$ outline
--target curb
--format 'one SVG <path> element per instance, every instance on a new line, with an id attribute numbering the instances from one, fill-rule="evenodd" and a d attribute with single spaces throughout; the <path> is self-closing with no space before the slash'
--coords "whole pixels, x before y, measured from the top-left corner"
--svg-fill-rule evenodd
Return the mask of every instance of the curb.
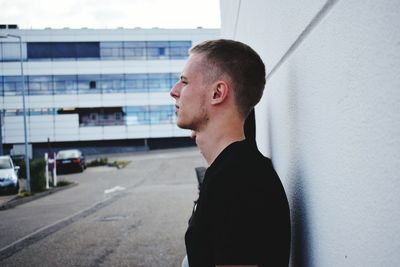
<path id="1" fill-rule="evenodd" d="M 74 182 L 70 184 L 65 186 L 48 189 L 47 191 L 33 194 L 35 195 L 19 198 L 15 197 L 11 199 L 7 202 L 0 205 L 0 211 L 2 210 L 6 210 L 25 203 L 38 199 L 57 192 L 77 186 L 78 184 Z"/>

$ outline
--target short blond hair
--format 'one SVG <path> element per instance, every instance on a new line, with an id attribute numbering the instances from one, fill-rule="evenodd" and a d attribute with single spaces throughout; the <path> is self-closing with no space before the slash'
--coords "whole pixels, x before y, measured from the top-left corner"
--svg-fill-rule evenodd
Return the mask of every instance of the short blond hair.
<path id="1" fill-rule="evenodd" d="M 238 41 L 222 39 L 212 40 L 203 42 L 191 48 L 190 53 L 195 54 L 197 53 L 205 55 L 206 63 L 209 70 L 209 75 L 211 79 L 216 78 L 211 76 L 227 75 L 230 79 L 232 83 L 236 102 L 240 113 L 246 118 L 249 113 L 260 100 L 264 90 L 266 80 L 265 66 L 261 58 L 250 46 Z"/>

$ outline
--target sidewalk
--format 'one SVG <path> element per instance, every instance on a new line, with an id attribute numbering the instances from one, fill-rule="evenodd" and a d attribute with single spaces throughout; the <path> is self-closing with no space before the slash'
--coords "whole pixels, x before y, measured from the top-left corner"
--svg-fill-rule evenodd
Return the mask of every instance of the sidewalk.
<path id="1" fill-rule="evenodd" d="M 0 207 L 4 205 L 6 203 L 10 201 L 11 201 L 17 197 L 17 195 L 1 195 L 0 198 Z"/>
<path id="2" fill-rule="evenodd" d="M 70 184 L 65 186 L 59 187 L 54 187 L 47 190 L 43 192 L 35 193 L 33 195 L 25 197 L 18 197 L 18 195 L 12 195 L 0 196 L 0 211 L 15 207 L 15 206 L 35 200 L 57 192 L 63 190 L 73 187 L 79 184 L 75 183 L 72 183 Z"/>

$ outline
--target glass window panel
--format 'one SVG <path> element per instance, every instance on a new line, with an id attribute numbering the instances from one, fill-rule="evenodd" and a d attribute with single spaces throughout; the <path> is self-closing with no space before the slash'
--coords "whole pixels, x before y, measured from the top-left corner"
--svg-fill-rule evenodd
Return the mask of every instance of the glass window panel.
<path id="1" fill-rule="evenodd" d="M 147 48 L 147 59 L 167 59 L 169 55 L 169 48 L 165 48 L 159 47 L 161 48 Z"/>
<path id="2" fill-rule="evenodd" d="M 167 41 L 150 41 L 148 42 L 147 43 L 147 58 L 150 59 L 164 59 L 168 58 L 169 50 L 169 42 Z"/>
<path id="3" fill-rule="evenodd" d="M 170 48 L 169 55 L 171 59 L 184 59 L 188 57 L 188 52 L 191 46 L 192 46 L 192 42 L 190 41 L 171 41 L 170 44 Z"/>
<path id="4" fill-rule="evenodd" d="M 53 81 L 54 91 L 55 94 L 77 94 L 77 76 L 75 75 L 58 75 L 53 77 Z"/>
<path id="5" fill-rule="evenodd" d="M 99 85 L 98 87 L 98 83 L 100 80 L 100 76 L 98 75 L 78 75 L 78 79 L 77 83 L 78 87 L 78 93 L 81 94 L 90 94 L 97 93 L 95 94 L 101 93 L 101 89 Z M 93 81 L 96 84 L 94 88 L 92 88 L 91 89 L 91 84 L 92 86 L 93 87 Z"/>
<path id="6" fill-rule="evenodd" d="M 77 57 L 76 50 L 76 46 L 74 42 L 56 42 L 54 43 L 49 43 L 50 48 L 51 46 L 52 54 L 52 58 L 56 59 L 59 58 L 75 58 Z"/>
<path id="7" fill-rule="evenodd" d="M 169 42 L 167 41 L 148 41 L 147 43 L 147 47 L 169 47 Z"/>
<path id="8" fill-rule="evenodd" d="M 170 73 L 170 87 L 172 87 L 179 81 L 181 73 Z"/>
<path id="9" fill-rule="evenodd" d="M 123 110 L 126 115 L 126 124 L 129 125 L 148 125 L 150 122 L 149 110 L 148 106 L 128 106 L 130 107 L 125 107 Z"/>
<path id="10" fill-rule="evenodd" d="M 51 58 L 52 56 L 52 48 L 51 43 L 45 43 L 47 42 L 42 43 L 38 43 L 34 42 L 32 43 L 28 43 L 27 45 L 28 59 L 40 59 Z"/>
<path id="11" fill-rule="evenodd" d="M 149 74 L 148 78 L 149 80 L 149 90 L 152 91 L 169 91 L 170 89 L 170 76 L 167 72 L 166 74 Z"/>
<path id="12" fill-rule="evenodd" d="M 46 59 L 50 58 L 55 59 L 61 59 L 98 58 L 100 54 L 99 49 L 99 42 L 32 42 L 28 44 L 28 59 Z"/>
<path id="13" fill-rule="evenodd" d="M 170 48 L 170 50 L 169 55 L 171 59 L 186 59 L 188 57 L 189 53 L 189 48 L 181 47 L 172 47 L 174 48 Z"/>
<path id="14" fill-rule="evenodd" d="M 141 42 L 135 41 L 137 42 L 124 42 L 124 54 L 125 58 L 130 59 L 142 59 L 142 60 L 146 59 L 146 44 L 145 42 Z"/>
<path id="15" fill-rule="evenodd" d="M 6 109 L 4 113 L 4 116 L 14 116 L 23 115 L 23 113 L 21 109 Z"/>
<path id="16" fill-rule="evenodd" d="M 102 91 L 106 93 L 119 92 L 124 92 L 124 76 L 122 75 L 103 75 L 101 78 L 100 86 Z"/>
<path id="17" fill-rule="evenodd" d="M 42 111 L 39 107 L 38 109 L 29 109 L 28 112 L 29 115 L 42 115 Z"/>
<path id="18" fill-rule="evenodd" d="M 37 109 L 30 109 L 29 111 L 29 115 L 55 115 L 55 109 L 53 108 L 39 108 Z"/>
<path id="19" fill-rule="evenodd" d="M 21 76 L 4 76 L 3 87 L 4 85 L 4 95 L 22 95 L 22 87 Z M 25 87 L 27 82 L 27 77 L 25 75 Z"/>
<path id="20" fill-rule="evenodd" d="M 100 56 L 100 43 L 98 42 L 77 42 L 76 45 L 76 52 L 77 58 L 81 58 L 79 59 L 86 58 L 99 58 Z"/>
<path id="21" fill-rule="evenodd" d="M 4 110 L 4 116 L 15 116 L 16 114 L 16 109 L 8 109 Z"/>
<path id="22" fill-rule="evenodd" d="M 3 76 L 0 76 L 0 95 L 3 96 L 4 95 L 3 84 Z M 1 107 L 0 110 L 1 112 Z"/>
<path id="23" fill-rule="evenodd" d="M 153 124 L 172 124 L 173 122 L 173 109 L 174 109 L 173 105 L 156 105 L 154 106 L 150 106 L 150 123 Z"/>
<path id="24" fill-rule="evenodd" d="M 148 81 L 147 74 L 127 74 L 125 77 L 125 86 L 126 92 L 147 92 L 148 90 Z"/>
<path id="25" fill-rule="evenodd" d="M 52 83 L 52 77 L 50 76 L 29 76 L 28 78 L 28 82 L 27 86 L 29 94 L 30 95 L 46 95 L 53 94 Z"/>
<path id="26" fill-rule="evenodd" d="M 108 59 L 122 59 L 123 57 L 123 42 L 104 42 L 100 43 L 100 54 L 101 58 Z"/>

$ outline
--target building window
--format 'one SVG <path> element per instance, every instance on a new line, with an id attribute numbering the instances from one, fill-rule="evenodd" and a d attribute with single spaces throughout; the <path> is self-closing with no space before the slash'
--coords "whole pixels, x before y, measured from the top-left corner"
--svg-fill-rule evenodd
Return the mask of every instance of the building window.
<path id="1" fill-rule="evenodd" d="M 125 91 L 125 84 L 124 75 L 122 74 L 118 74 L 116 75 L 103 75 L 102 74 L 99 88 L 100 87 L 103 93 L 121 93 Z"/>
<path id="2" fill-rule="evenodd" d="M 92 122 L 96 122 L 98 118 L 98 113 L 91 112 L 89 117 Z"/>
<path id="3" fill-rule="evenodd" d="M 170 85 L 170 75 L 167 73 L 163 74 L 163 73 L 159 74 L 149 74 L 148 80 L 149 86 L 149 91 L 152 92 L 157 92 L 162 91 L 166 92 L 170 90 L 171 86 Z"/>
<path id="4" fill-rule="evenodd" d="M 124 56 L 126 59 L 145 60 L 146 58 L 146 44 L 145 42 L 137 41 L 133 41 L 131 42 L 124 42 Z"/>
<path id="5" fill-rule="evenodd" d="M 96 89 L 96 81 L 90 81 L 89 84 L 89 88 L 92 89 Z"/>
<path id="6" fill-rule="evenodd" d="M 77 81 L 78 93 L 81 94 L 92 94 L 101 93 L 101 89 L 97 87 L 97 81 L 100 80 L 100 75 L 78 75 L 77 77 Z"/>
<path id="7" fill-rule="evenodd" d="M 173 105 L 153 105 L 155 106 L 150 106 L 150 124 L 154 125 L 155 124 L 172 124 L 173 122 Z"/>
<path id="8" fill-rule="evenodd" d="M 180 73 L 141 73 L 139 74 L 126 74 L 82 75 L 55 75 L 51 76 L 37 75 L 33 75 L 25 76 L 25 87 L 27 95 L 41 95 L 90 94 L 113 93 L 136 93 L 159 92 L 165 92 L 169 91 L 179 78 Z M 9 96 L 22 94 L 22 89 L 21 76 L 0 76 L 0 95 Z"/>
<path id="9" fill-rule="evenodd" d="M 170 59 L 184 59 L 188 57 L 188 52 L 191 46 L 192 46 L 192 42 L 190 41 L 171 41 L 170 44 L 170 48 L 169 55 Z"/>
<path id="10" fill-rule="evenodd" d="M 29 76 L 27 86 L 29 95 L 52 95 L 53 93 L 53 85 L 52 76 Z"/>
<path id="11" fill-rule="evenodd" d="M 149 59 L 153 60 L 162 59 L 184 59 L 188 57 L 188 51 L 192 45 L 192 41 L 128 41 L 124 42 L 119 42 L 29 42 L 23 44 L 23 59 L 34 60 L 72 60 L 103 59 L 107 60 L 114 59 L 122 59 L 144 60 Z M 15 42 L 4 42 L 0 44 L 0 61 L 17 61 L 20 59 L 19 50 L 19 43 Z"/>
<path id="12" fill-rule="evenodd" d="M 75 75 L 54 75 L 53 78 L 54 93 L 57 95 L 58 94 L 77 94 L 77 76 Z"/>
<path id="13" fill-rule="evenodd" d="M 120 112 L 116 112 L 115 115 L 115 119 L 116 121 L 120 121 L 122 118 L 122 113 Z"/>
<path id="14" fill-rule="evenodd" d="M 148 79 L 147 74 L 127 74 L 125 77 L 125 86 L 126 92 L 147 92 L 148 90 Z"/>
<path id="15" fill-rule="evenodd" d="M 101 42 L 100 45 L 100 54 L 102 59 L 122 59 L 123 57 L 123 42 Z"/>
<path id="16" fill-rule="evenodd" d="M 28 59 L 70 59 L 93 58 L 100 58 L 100 53 L 99 42 L 28 42 L 27 45 L 27 53 Z"/>
<path id="17" fill-rule="evenodd" d="M 80 127 L 95 126 L 107 126 L 122 125 L 124 124 L 123 117 L 122 107 L 103 107 L 99 108 L 76 108 L 75 113 L 78 113 L 79 119 Z M 116 114 L 120 114 L 118 118 Z"/>
<path id="18" fill-rule="evenodd" d="M 148 41 L 147 44 L 147 58 L 150 59 L 167 59 L 169 54 L 168 52 L 169 48 L 169 42 L 167 41 Z"/>
<path id="19" fill-rule="evenodd" d="M 149 111 L 149 107 L 147 106 L 129 106 L 124 108 L 124 112 L 126 115 L 126 125 L 146 125 L 150 124 Z"/>
<path id="20" fill-rule="evenodd" d="M 0 76 L 0 96 L 4 96 L 3 83 L 3 76 Z M 1 118 L 1 108 L 0 110 L 0 120 Z"/>
<path id="21" fill-rule="evenodd" d="M 4 96 L 21 95 L 22 95 L 22 85 L 21 76 L 4 76 L 3 79 L 4 85 L 3 83 L 4 89 Z M 28 77 L 26 75 L 25 78 L 25 85 L 26 87 Z"/>

